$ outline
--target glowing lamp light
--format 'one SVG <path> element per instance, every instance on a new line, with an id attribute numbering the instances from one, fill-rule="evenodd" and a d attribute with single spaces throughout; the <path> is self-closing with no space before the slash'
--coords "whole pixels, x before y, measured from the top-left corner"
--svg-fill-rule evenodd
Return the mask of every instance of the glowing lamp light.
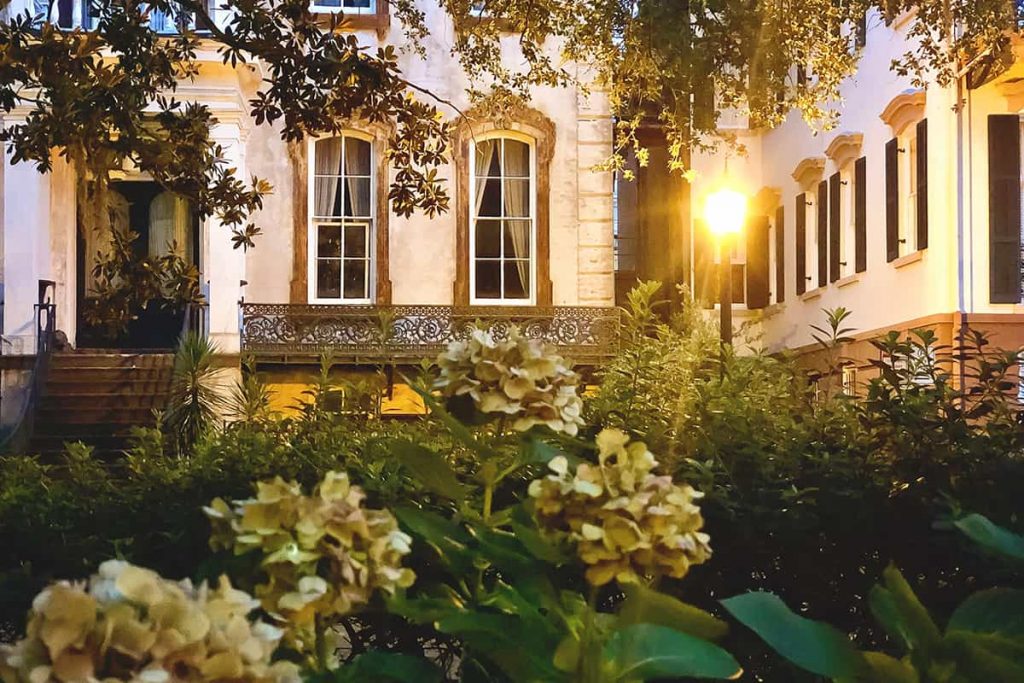
<path id="1" fill-rule="evenodd" d="M 742 229 L 747 214 L 747 197 L 742 193 L 736 190 L 728 188 L 722 188 L 708 195 L 705 202 L 704 218 L 711 231 L 718 235 L 725 235 L 739 233 Z"/>

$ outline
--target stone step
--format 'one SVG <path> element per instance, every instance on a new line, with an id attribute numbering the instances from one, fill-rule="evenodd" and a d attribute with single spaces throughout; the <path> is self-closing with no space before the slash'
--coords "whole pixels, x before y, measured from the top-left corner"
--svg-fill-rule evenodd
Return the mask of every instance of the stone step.
<path id="1" fill-rule="evenodd" d="M 149 409 L 156 408 L 161 410 L 167 407 L 169 393 L 165 390 L 160 392 L 152 391 L 119 391 L 117 386 L 110 391 L 105 391 L 106 387 L 93 387 L 94 391 L 90 393 L 72 393 L 48 392 L 40 399 L 40 408 L 72 411 L 105 409 L 114 410 L 144 408 Z"/>
<path id="2" fill-rule="evenodd" d="M 52 356 L 50 362 L 50 369 L 81 368 L 173 368 L 174 354 L 152 353 L 129 353 L 71 352 L 69 353 L 57 353 Z"/>

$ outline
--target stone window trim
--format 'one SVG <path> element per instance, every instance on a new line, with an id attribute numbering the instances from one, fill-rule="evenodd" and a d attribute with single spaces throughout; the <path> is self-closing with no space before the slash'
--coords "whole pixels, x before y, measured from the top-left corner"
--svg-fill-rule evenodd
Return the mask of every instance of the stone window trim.
<path id="1" fill-rule="evenodd" d="M 552 287 L 550 275 L 550 167 L 555 147 L 555 124 L 540 112 L 525 106 L 508 113 L 506 121 L 476 118 L 471 111 L 462 118 L 454 133 L 453 149 L 456 171 L 456 273 L 453 285 L 453 299 L 456 306 L 471 306 L 470 277 L 470 171 L 470 146 L 477 136 L 505 131 L 532 138 L 536 157 L 536 226 L 535 306 L 541 307 L 552 306 Z"/>
<path id="2" fill-rule="evenodd" d="M 373 302 L 377 305 L 388 305 L 392 303 L 392 288 L 389 265 L 390 166 L 387 161 L 387 145 L 394 126 L 380 123 L 366 124 L 353 123 L 336 134 L 350 133 L 371 141 L 374 166 L 374 186 L 371 190 L 374 202 L 373 289 Z M 309 303 L 309 260 L 311 256 L 309 241 L 310 227 L 309 200 L 311 189 L 309 169 L 313 146 L 317 140 L 332 135 L 323 135 L 288 143 L 288 153 L 292 168 L 293 248 L 292 278 L 290 285 L 290 303 L 301 304 Z M 338 306 L 349 305 L 339 301 Z"/>
<path id="3" fill-rule="evenodd" d="M 826 156 L 831 159 L 833 164 L 836 169 L 842 169 L 861 156 L 861 151 L 863 140 L 863 133 L 844 132 L 837 135 L 829 145 L 826 151 Z"/>
<path id="4" fill-rule="evenodd" d="M 374 0 L 374 11 L 365 13 L 346 12 L 341 8 L 332 8 L 318 7 L 315 0 L 311 0 L 310 7 L 311 12 L 318 17 L 319 22 L 328 25 L 334 14 L 344 13 L 344 23 L 339 29 L 343 31 L 375 30 L 380 38 L 384 37 L 390 25 L 390 13 L 389 0 Z"/>
<path id="5" fill-rule="evenodd" d="M 791 176 L 801 189 L 802 192 L 809 193 L 813 192 L 823 177 L 825 165 L 825 157 L 807 157 L 799 162 L 792 172 Z"/>
<path id="6" fill-rule="evenodd" d="M 914 126 L 924 118 L 926 110 L 926 92 L 922 89 L 910 89 L 902 92 L 892 99 L 880 115 L 883 122 L 891 128 L 892 137 L 901 137 L 906 131 Z"/>

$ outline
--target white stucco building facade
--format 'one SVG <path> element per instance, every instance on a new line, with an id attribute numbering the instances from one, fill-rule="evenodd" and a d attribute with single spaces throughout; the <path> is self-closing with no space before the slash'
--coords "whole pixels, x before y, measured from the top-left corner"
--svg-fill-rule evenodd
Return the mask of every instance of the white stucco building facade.
<path id="1" fill-rule="evenodd" d="M 561 307 L 608 308 L 614 301 L 611 173 L 593 170 L 611 151 L 612 124 L 608 102 L 599 90 L 538 88 L 523 109 L 501 123 L 475 118 L 460 122 L 449 160 L 438 170 L 451 196 L 451 210 L 436 217 L 395 215 L 387 205 L 387 191 L 393 174 L 384 157 L 388 131 L 352 121 L 338 139 L 284 143 L 276 127 L 254 124 L 247 107 L 261 80 L 260 64 L 225 66 L 211 43 L 200 55 L 201 75 L 178 90 L 176 98 L 208 105 L 218 121 L 211 132 L 242 179 L 257 175 L 274 185 L 255 221 L 263 231 L 249 251 L 233 249 L 229 230 L 212 217 L 194 226 L 194 243 L 188 252 L 198 266 L 208 307 L 207 330 L 224 354 L 242 350 L 240 303 L 324 308 L 408 306 L 505 307 L 524 312 Z M 4 354 L 33 354 L 39 281 L 54 282 L 57 324 L 73 346 L 85 346 L 80 313 L 89 278 L 76 212 L 76 172 L 55 153 L 54 172 L 42 174 L 29 164 L 12 164 L 8 154 L 3 167 L 2 258 Z M 469 111 L 468 80 L 451 53 L 455 28 L 435 2 L 422 3 L 431 35 L 423 46 L 426 58 L 403 48 L 404 34 L 383 0 L 359 0 L 353 29 L 364 45 L 395 44 L 404 77 Z M 142 188 L 150 180 L 126 169 L 117 188 L 125 197 L 128 229 L 155 232 L 158 188 Z M 502 44 L 513 64 L 519 45 L 510 35 Z M 468 169 L 487 149 L 493 164 Z M 135 210 L 136 202 L 150 202 L 149 219 Z M 441 105 L 445 114 L 458 121 L 459 113 Z M 18 123 L 18 111 L 4 120 L 4 125 Z M 183 224 L 175 216 L 158 218 Z"/>

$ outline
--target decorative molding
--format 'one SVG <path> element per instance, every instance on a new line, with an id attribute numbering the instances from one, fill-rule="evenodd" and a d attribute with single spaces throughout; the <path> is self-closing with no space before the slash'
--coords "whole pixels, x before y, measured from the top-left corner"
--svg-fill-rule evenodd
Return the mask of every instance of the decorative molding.
<path id="1" fill-rule="evenodd" d="M 822 180 L 825 166 L 825 157 L 807 157 L 800 161 L 794 169 L 791 175 L 805 193 L 814 190 L 817 184 Z"/>
<path id="2" fill-rule="evenodd" d="M 899 269 L 921 261 L 923 260 L 925 250 L 917 250 L 894 260 L 892 264 L 894 268 Z"/>
<path id="3" fill-rule="evenodd" d="M 390 169 L 387 153 L 389 140 L 395 129 L 394 123 L 372 122 L 356 120 L 345 126 L 343 130 L 359 131 L 371 135 L 373 139 L 373 153 L 376 163 L 375 192 L 375 213 L 374 218 L 375 250 L 373 267 L 375 274 L 374 301 L 381 305 L 390 304 L 392 299 L 392 286 L 389 263 L 390 245 L 389 223 L 390 211 L 389 195 L 390 187 Z M 288 155 L 291 162 L 293 186 L 293 259 L 289 301 L 294 304 L 308 303 L 309 234 L 308 197 L 309 190 L 308 167 L 308 150 L 311 142 L 308 138 L 297 142 L 288 142 Z"/>
<path id="4" fill-rule="evenodd" d="M 243 303 L 241 307 L 241 350 L 266 358 L 303 356 L 316 357 L 331 350 L 337 362 L 351 364 L 415 362 L 436 356 L 451 341 L 466 338 L 479 320 L 498 338 L 506 338 L 513 326 L 518 327 L 524 336 L 553 344 L 577 362 L 598 362 L 613 356 L 618 347 L 620 311 L 613 307 L 429 306 L 352 306 Z"/>
<path id="5" fill-rule="evenodd" d="M 781 189 L 777 187 L 773 187 L 765 186 L 752 198 L 751 204 L 752 214 L 757 215 L 773 215 L 780 204 L 781 200 Z"/>
<path id="6" fill-rule="evenodd" d="M 1007 101 L 1008 109 L 1012 112 L 1018 112 L 1024 109 L 1024 77 L 1019 77 L 1000 82 L 995 88 L 1003 98 Z"/>
<path id="7" fill-rule="evenodd" d="M 903 92 L 892 99 L 880 115 L 883 122 L 890 126 L 894 137 L 898 137 L 910 126 L 915 124 L 924 118 L 926 101 L 926 92 L 922 89 L 911 89 Z"/>
<path id="8" fill-rule="evenodd" d="M 456 276 L 453 285 L 453 298 L 456 306 L 466 306 L 470 303 L 469 278 L 470 259 L 469 248 L 470 215 L 469 210 L 469 186 L 470 158 L 469 147 L 475 136 L 492 132 L 507 131 L 518 132 L 534 139 L 537 158 L 536 204 L 537 208 L 536 243 L 537 264 L 536 271 L 536 302 L 538 306 L 550 306 L 552 302 L 552 285 L 550 277 L 550 166 L 554 153 L 556 134 L 555 124 L 542 113 L 534 109 L 521 105 L 506 112 L 500 121 L 485 115 L 476 107 L 460 118 L 454 133 L 453 147 L 457 178 L 455 195 L 456 209 Z"/>
<path id="9" fill-rule="evenodd" d="M 826 156 L 831 159 L 835 167 L 839 169 L 860 156 L 863 140 L 863 133 L 844 132 L 836 136 L 829 145 L 826 151 Z"/>
<path id="10" fill-rule="evenodd" d="M 851 285 L 855 284 L 861 280 L 860 273 L 855 273 L 842 278 L 835 283 L 837 288 L 844 288 Z"/>

